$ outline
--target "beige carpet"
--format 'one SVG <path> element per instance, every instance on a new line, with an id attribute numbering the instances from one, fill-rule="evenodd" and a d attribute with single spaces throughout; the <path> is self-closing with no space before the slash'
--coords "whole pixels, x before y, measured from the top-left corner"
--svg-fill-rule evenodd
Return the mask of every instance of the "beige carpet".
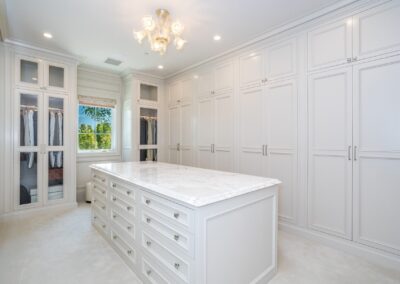
<path id="1" fill-rule="evenodd" d="M 34 284 L 58 284 L 89 283 L 104 284 L 108 283 L 125 284 L 133 284 L 139 282 L 135 276 L 90 224 L 90 208 L 86 205 L 81 205 L 76 209 L 59 211 L 50 215 L 46 213 L 42 213 L 33 217 L 18 217 L 5 221 L 0 221 L 0 284 Z M 339 251 L 280 231 L 279 242 L 279 272 L 271 282 L 272 284 L 291 283 L 319 283 L 350 283 L 354 284 L 381 283 L 400 283 L 400 273 L 375 266 L 361 259 Z"/>

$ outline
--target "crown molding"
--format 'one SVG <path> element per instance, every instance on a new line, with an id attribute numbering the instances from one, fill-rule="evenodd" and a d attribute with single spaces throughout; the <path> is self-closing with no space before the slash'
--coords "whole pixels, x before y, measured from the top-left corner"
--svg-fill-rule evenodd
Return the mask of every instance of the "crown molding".
<path id="1" fill-rule="evenodd" d="M 120 73 L 121 77 L 124 78 L 128 77 L 129 76 L 133 76 L 143 78 L 148 78 L 162 81 L 166 79 L 166 77 L 164 76 L 160 76 L 144 72 L 141 72 L 131 68 L 128 68 L 121 72 Z"/>

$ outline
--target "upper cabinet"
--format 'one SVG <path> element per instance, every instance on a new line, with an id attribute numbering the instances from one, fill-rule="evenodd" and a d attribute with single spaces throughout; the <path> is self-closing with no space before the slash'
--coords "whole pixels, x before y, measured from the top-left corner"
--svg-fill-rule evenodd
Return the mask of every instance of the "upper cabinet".
<path id="1" fill-rule="evenodd" d="M 157 104 L 158 102 L 158 88 L 157 86 L 145 83 L 140 83 L 140 90 L 139 94 L 140 102 L 146 104 Z"/>
<path id="2" fill-rule="evenodd" d="M 67 92 L 67 67 L 62 64 L 51 62 L 46 61 L 34 58 L 22 56 L 16 56 L 16 82 L 17 86 L 19 86 L 37 89 L 44 90 Z"/>
<path id="3" fill-rule="evenodd" d="M 178 105 L 180 103 L 182 95 L 182 85 L 180 81 L 176 81 L 178 82 L 175 82 L 170 85 L 169 84 L 168 93 L 168 102 L 170 106 Z"/>
<path id="4" fill-rule="evenodd" d="M 197 77 L 196 82 L 198 94 L 198 98 L 203 98 L 229 92 L 233 90 L 234 86 L 234 65 L 232 61 L 228 61 L 217 65 L 215 68 L 203 70 Z"/>
<path id="5" fill-rule="evenodd" d="M 274 81 L 290 77 L 296 74 L 296 39 L 291 39 L 268 47 L 262 50 L 255 51 L 240 57 L 240 88 L 246 88 L 257 87 L 266 83 L 269 81 Z"/>
<path id="6" fill-rule="evenodd" d="M 375 7 L 353 16 L 318 28 L 308 33 L 308 68 L 310 71 L 318 69 L 336 66 L 346 64 L 365 59 L 378 56 L 383 56 L 387 54 L 400 51 L 400 34 L 397 29 L 400 25 L 400 4 L 397 0 L 380 6 Z"/>

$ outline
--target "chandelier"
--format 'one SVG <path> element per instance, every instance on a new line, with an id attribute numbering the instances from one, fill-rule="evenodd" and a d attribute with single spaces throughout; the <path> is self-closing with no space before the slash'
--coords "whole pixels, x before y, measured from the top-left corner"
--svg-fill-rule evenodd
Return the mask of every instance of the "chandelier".
<path id="1" fill-rule="evenodd" d="M 181 38 L 181 35 L 184 29 L 184 27 L 182 23 L 178 21 L 171 22 L 169 11 L 165 9 L 156 9 L 156 15 L 157 15 L 156 19 L 149 15 L 142 18 L 142 22 L 143 30 L 134 32 L 134 36 L 140 45 L 147 36 L 149 42 L 151 50 L 158 52 L 162 55 L 166 53 L 167 47 L 170 43 L 173 37 L 173 42 L 177 50 L 181 50 L 187 41 Z"/>

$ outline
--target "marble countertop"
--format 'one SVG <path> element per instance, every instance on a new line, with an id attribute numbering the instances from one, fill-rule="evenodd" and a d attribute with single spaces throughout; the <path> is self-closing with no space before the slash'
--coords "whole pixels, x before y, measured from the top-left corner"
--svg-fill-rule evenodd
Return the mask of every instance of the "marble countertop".
<path id="1" fill-rule="evenodd" d="M 174 199 L 190 206 L 199 207 L 251 192 L 281 183 L 279 180 L 235 173 L 211 170 L 185 166 L 158 162 L 120 162 L 118 163 L 104 163 L 91 165 L 92 169 L 98 170 L 114 176 L 118 178 L 145 188 L 155 193 Z"/>

